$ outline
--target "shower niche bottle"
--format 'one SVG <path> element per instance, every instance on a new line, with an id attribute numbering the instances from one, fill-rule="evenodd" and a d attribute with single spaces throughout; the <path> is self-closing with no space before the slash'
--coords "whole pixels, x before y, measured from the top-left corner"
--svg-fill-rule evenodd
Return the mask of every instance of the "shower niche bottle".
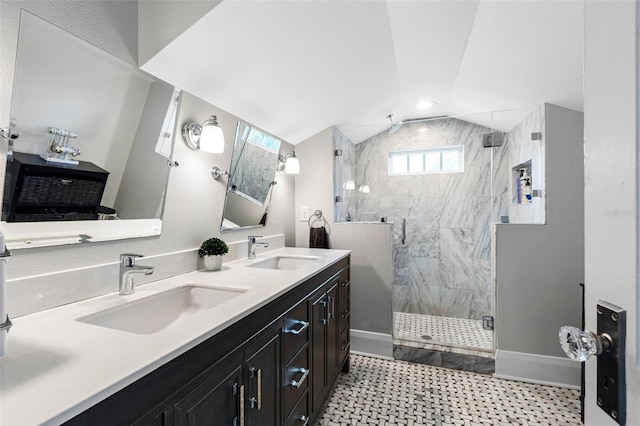
<path id="1" fill-rule="evenodd" d="M 512 203 L 517 205 L 528 204 L 532 202 L 533 191 L 532 187 L 531 166 L 531 159 L 512 168 L 513 183 L 512 194 Z"/>

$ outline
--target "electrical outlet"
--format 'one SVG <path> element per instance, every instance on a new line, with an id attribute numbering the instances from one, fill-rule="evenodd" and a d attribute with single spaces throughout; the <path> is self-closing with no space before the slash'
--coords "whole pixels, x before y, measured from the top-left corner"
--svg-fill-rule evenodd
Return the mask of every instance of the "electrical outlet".
<path id="1" fill-rule="evenodd" d="M 309 219 L 309 207 L 307 206 L 302 206 L 301 209 L 300 214 L 301 212 L 301 221 L 308 221 Z"/>

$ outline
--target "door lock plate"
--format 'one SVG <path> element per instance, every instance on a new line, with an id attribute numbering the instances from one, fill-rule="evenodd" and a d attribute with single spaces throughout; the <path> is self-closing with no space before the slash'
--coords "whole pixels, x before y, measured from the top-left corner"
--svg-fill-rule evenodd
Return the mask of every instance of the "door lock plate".
<path id="1" fill-rule="evenodd" d="M 599 300 L 597 306 L 597 332 L 598 336 L 608 335 L 613 343 L 610 350 L 604 350 L 597 358 L 597 405 L 619 424 L 624 425 L 626 421 L 626 394 L 625 371 L 625 347 L 626 325 L 626 311 L 618 306 Z"/>

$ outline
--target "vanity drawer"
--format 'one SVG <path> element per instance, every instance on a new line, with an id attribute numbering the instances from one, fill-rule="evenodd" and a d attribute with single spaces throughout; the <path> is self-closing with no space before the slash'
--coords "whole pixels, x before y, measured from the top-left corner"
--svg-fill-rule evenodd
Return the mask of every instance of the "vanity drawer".
<path id="1" fill-rule="evenodd" d="M 345 298 L 349 296 L 351 283 L 350 279 L 349 268 L 345 268 L 345 269 L 341 271 L 339 278 L 339 287 L 338 294 L 339 300 L 343 300 Z"/>
<path id="2" fill-rule="evenodd" d="M 310 369 L 309 371 L 308 346 L 303 349 L 285 369 L 283 396 L 284 400 L 285 413 L 289 413 L 291 409 L 299 399 L 303 393 L 307 390 L 309 381 Z"/>
<path id="3" fill-rule="evenodd" d="M 283 341 L 283 356 L 285 364 L 289 362 L 293 358 L 309 339 L 309 325 L 308 304 L 304 302 L 299 304 L 286 314 L 284 322 Z"/>
<path id="4" fill-rule="evenodd" d="M 339 305 L 338 310 L 339 308 L 338 319 L 339 325 L 338 330 L 342 331 L 346 327 L 348 328 L 350 321 L 350 298 L 348 297 L 345 299 L 341 299 Z"/>
<path id="5" fill-rule="evenodd" d="M 285 425 L 288 426 L 308 426 L 309 422 L 309 394 L 307 390 L 305 390 L 302 396 L 294 408 L 288 416 Z"/>

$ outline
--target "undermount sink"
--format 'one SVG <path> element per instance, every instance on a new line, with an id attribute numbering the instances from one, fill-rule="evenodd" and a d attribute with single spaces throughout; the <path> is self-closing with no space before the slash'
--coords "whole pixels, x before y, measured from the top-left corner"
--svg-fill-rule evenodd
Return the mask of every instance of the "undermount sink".
<path id="1" fill-rule="evenodd" d="M 245 292 L 247 290 L 213 288 L 191 285 L 187 285 L 149 296 L 76 319 L 81 322 L 138 334 L 150 334 L 155 333 L 192 316 L 208 310 Z"/>
<path id="2" fill-rule="evenodd" d="M 248 267 L 281 270 L 293 270 L 306 265 L 319 259 L 319 257 L 311 256 L 284 256 L 275 256 L 246 266 Z"/>

